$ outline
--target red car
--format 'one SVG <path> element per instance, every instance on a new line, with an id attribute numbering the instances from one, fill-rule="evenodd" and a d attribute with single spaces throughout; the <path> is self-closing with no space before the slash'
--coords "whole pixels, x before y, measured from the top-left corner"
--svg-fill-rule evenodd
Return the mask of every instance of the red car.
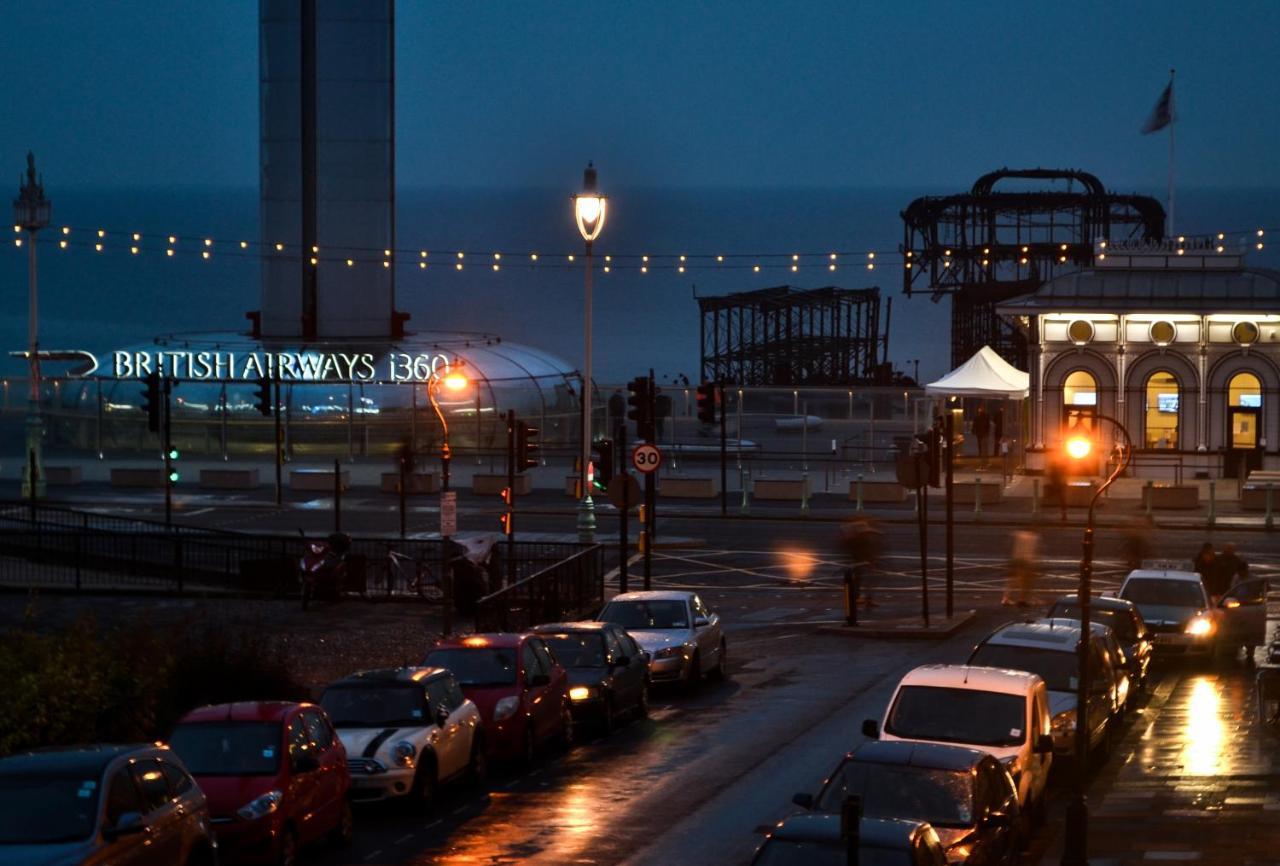
<path id="1" fill-rule="evenodd" d="M 189 712 L 175 727 L 169 739 L 170 748 L 182 759 L 207 797 L 212 826 L 225 862 L 266 863 L 293 866 L 301 847 L 325 838 L 337 845 L 347 844 L 352 836 L 353 818 L 347 795 L 350 784 L 345 750 L 323 709 L 313 704 L 285 702 L 244 702 L 203 707 Z"/>
<path id="2" fill-rule="evenodd" d="M 570 743 L 573 731 L 567 674 L 539 636 L 491 633 L 441 640 L 422 662 L 426 666 L 447 668 L 456 678 L 465 694 L 480 710 L 487 752 L 493 760 L 515 760 L 532 761 L 542 746 L 553 741 Z"/>

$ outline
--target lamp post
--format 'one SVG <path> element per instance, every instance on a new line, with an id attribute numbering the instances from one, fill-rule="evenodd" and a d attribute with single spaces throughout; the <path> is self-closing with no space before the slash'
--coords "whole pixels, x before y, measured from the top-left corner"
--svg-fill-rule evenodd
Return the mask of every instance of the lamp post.
<path id="1" fill-rule="evenodd" d="M 1078 661 L 1076 708 L 1076 725 L 1074 733 L 1074 790 L 1066 811 L 1062 866 L 1088 866 L 1087 842 L 1088 814 L 1086 797 L 1089 730 L 1087 710 L 1090 691 L 1091 585 L 1094 539 L 1094 517 L 1096 501 L 1128 466 L 1132 451 L 1132 441 L 1126 428 L 1117 419 L 1098 414 L 1097 420 L 1111 422 L 1123 436 L 1124 446 L 1117 446 L 1121 458 L 1114 469 L 1091 497 L 1084 531 L 1077 601 L 1080 613 L 1080 640 L 1077 647 Z M 1085 436 L 1076 436 L 1065 442 L 1066 455 L 1077 461 L 1088 458 L 1093 449 L 1093 442 Z"/>
<path id="2" fill-rule="evenodd" d="M 450 488 L 450 468 L 452 456 L 449 440 L 449 433 L 447 421 L 438 401 L 438 390 L 442 384 L 447 391 L 458 392 L 464 390 L 470 383 L 466 376 L 455 369 L 451 368 L 442 375 L 433 371 L 427 382 L 427 391 L 430 403 L 440 423 L 442 432 L 442 440 L 440 456 L 441 466 L 441 492 L 448 492 Z"/>
<path id="3" fill-rule="evenodd" d="M 574 197 L 574 209 L 577 226 L 585 243 L 584 340 L 584 358 L 580 399 L 582 403 L 582 423 L 580 461 L 580 481 L 582 498 L 579 503 L 577 526 L 580 540 L 585 543 L 595 543 L 595 524 L 594 504 L 590 495 L 589 472 L 592 438 L 592 313 L 593 242 L 599 237 L 606 221 L 607 199 L 597 191 L 597 173 L 590 161 L 585 169 L 582 191 Z"/>
<path id="4" fill-rule="evenodd" d="M 41 381 L 38 342 L 38 310 L 36 233 L 51 221 L 51 203 L 44 195 L 42 178 L 36 175 L 34 155 L 28 151 L 26 177 L 13 204 L 15 231 L 25 232 L 28 249 L 28 280 L 29 302 L 28 331 L 28 357 L 30 385 L 26 423 L 26 452 L 22 477 L 22 495 L 33 499 L 45 495 L 45 482 L 42 467 L 42 449 L 43 427 L 40 411 Z"/>

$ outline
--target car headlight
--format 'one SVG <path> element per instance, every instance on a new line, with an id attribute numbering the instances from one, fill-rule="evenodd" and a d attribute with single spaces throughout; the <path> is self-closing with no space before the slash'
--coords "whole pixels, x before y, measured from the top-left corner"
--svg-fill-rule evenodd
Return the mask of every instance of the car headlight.
<path id="1" fill-rule="evenodd" d="M 412 767 L 414 764 L 414 760 L 417 751 L 415 746 L 409 741 L 403 740 L 396 743 L 392 750 L 392 754 L 396 764 L 403 767 Z"/>
<path id="2" fill-rule="evenodd" d="M 1185 633 L 1194 637 L 1204 637 L 1213 633 L 1215 626 L 1211 619 L 1199 615 L 1190 619 L 1185 628 Z"/>
<path id="3" fill-rule="evenodd" d="M 519 707 L 519 698 L 516 696 L 508 696 L 499 700 L 495 706 L 494 713 L 494 721 L 502 721 L 514 715 Z"/>
<path id="4" fill-rule="evenodd" d="M 590 699 L 594 696 L 593 689 L 583 686 L 577 686 L 569 689 L 569 696 L 572 701 L 582 701 Z"/>
<path id="5" fill-rule="evenodd" d="M 684 646 L 671 646 L 660 649 L 653 654 L 653 659 L 666 659 L 678 657 L 682 655 L 684 651 Z"/>
<path id="6" fill-rule="evenodd" d="M 278 790 L 273 790 L 256 798 L 237 810 L 237 815 L 246 820 L 254 820 L 270 814 L 278 809 L 282 798 L 282 792 Z"/>
<path id="7" fill-rule="evenodd" d="M 1073 733 L 1076 727 L 1076 714 L 1074 708 L 1055 715 L 1051 721 L 1051 729 L 1052 735 L 1058 736 Z"/>

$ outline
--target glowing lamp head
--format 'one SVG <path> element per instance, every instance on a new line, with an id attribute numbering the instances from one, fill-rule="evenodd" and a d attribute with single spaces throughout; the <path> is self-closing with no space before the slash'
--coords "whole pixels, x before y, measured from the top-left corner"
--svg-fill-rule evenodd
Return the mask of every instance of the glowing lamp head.
<path id="1" fill-rule="evenodd" d="M 1083 459 L 1089 455 L 1092 449 L 1092 442 L 1087 438 L 1078 436 L 1068 440 L 1066 444 L 1066 452 L 1072 459 L 1079 460 Z"/>
<path id="2" fill-rule="evenodd" d="M 469 385 L 469 381 L 466 376 L 459 372 L 453 371 L 445 374 L 442 381 L 446 390 L 456 392 L 466 389 Z"/>
<path id="3" fill-rule="evenodd" d="M 480 636 L 473 636 L 465 638 L 462 642 L 465 647 L 484 647 L 489 645 L 488 639 Z"/>
<path id="4" fill-rule="evenodd" d="M 607 198 L 598 193 L 596 186 L 596 171 L 590 162 L 584 172 L 583 190 L 574 199 L 576 223 L 585 242 L 592 242 L 598 238 L 606 222 L 607 206 Z"/>

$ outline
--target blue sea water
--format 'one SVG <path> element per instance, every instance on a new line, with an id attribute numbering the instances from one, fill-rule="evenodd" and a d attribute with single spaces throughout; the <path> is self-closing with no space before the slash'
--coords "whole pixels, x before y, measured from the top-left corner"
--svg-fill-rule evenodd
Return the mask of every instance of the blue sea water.
<path id="1" fill-rule="evenodd" d="M 902 296 L 901 271 L 895 265 L 866 270 L 865 250 L 895 250 L 904 235 L 899 213 L 915 196 L 960 191 L 967 183 L 952 189 L 611 190 L 608 224 L 596 252 L 663 254 L 856 251 L 833 274 L 816 256 L 801 258 L 801 271 L 733 269 L 690 270 L 680 275 L 669 265 L 641 275 L 634 266 L 597 274 L 595 285 L 595 363 L 597 380 L 619 382 L 653 367 L 660 378 L 681 372 L 696 380 L 699 360 L 699 314 L 695 297 L 790 284 L 805 288 L 879 286 L 884 299 L 893 298 L 889 359 L 910 373 L 912 359 L 919 359 L 922 380 L 945 373 L 949 359 L 949 302 Z M 238 256 L 233 245 L 218 244 L 207 262 L 187 242 L 172 260 L 158 250 L 167 234 L 255 240 L 258 236 L 257 189 L 50 189 L 55 223 L 43 235 L 53 241 L 62 225 L 76 226 L 71 238 L 92 244 L 92 229 L 137 231 L 144 236 L 144 253 L 133 257 L 118 237 L 101 254 L 80 245 L 62 251 L 47 242 L 39 247 L 41 345 L 51 349 L 83 348 L 101 353 L 168 332 L 244 329 L 244 312 L 260 307 L 257 260 Z M 398 200 L 399 247 L 472 251 L 462 272 L 437 259 L 425 272 L 409 261 L 397 271 L 398 307 L 411 313 L 410 328 L 484 331 L 550 351 L 577 367 L 582 356 L 582 268 L 556 264 L 559 255 L 582 249 L 565 190 L 402 190 Z M 1179 192 L 1178 230 L 1189 233 L 1280 226 L 1280 197 L 1275 190 L 1196 190 Z M 0 344 L 6 351 L 23 348 L 26 338 L 26 251 L 7 243 L 0 253 Z M 1265 251 L 1251 256 L 1250 264 L 1277 267 L 1280 231 Z M 5 357 L 2 368 L 7 375 L 21 374 L 23 364 Z M 533 250 L 542 254 L 536 267 L 517 254 Z M 490 269 L 495 250 L 504 253 L 500 272 Z"/>

